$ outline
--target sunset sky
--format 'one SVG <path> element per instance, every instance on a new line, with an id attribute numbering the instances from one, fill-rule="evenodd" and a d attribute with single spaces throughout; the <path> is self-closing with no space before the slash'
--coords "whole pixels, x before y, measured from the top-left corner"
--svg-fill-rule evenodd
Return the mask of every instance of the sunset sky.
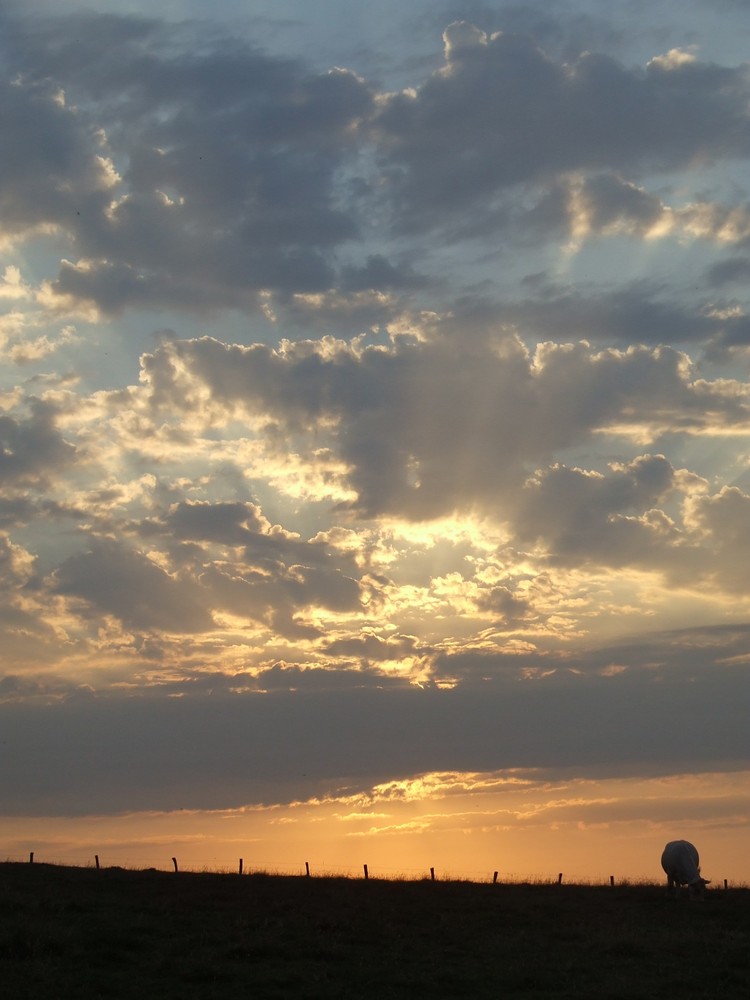
<path id="1" fill-rule="evenodd" d="M 658 858 L 667 839 L 694 840 L 708 879 L 750 880 L 750 0 L 368 0 L 90 0 L 0 0 L 0 858 L 86 863 L 207 868 L 316 869 L 490 877 L 662 878 Z"/>

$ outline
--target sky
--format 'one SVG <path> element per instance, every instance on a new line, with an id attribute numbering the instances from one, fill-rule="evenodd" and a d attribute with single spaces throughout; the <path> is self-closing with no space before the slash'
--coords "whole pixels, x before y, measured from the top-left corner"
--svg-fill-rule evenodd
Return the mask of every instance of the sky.
<path id="1" fill-rule="evenodd" d="M 749 3 L 744 0 L 538 0 L 232 0 L 0 2 L 0 858 L 158 867 L 247 868 L 417 875 L 430 870 L 463 877 L 658 878 L 664 842 L 687 837 L 699 848 L 706 878 L 750 882 L 750 125 Z"/>

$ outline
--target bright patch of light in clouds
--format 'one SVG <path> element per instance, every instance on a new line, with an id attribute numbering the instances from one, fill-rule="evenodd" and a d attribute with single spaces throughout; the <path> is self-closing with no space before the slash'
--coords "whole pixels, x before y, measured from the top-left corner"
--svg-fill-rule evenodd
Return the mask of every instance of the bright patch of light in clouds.
<path id="1" fill-rule="evenodd" d="M 746 731 L 750 626 L 750 472 L 748 115 L 750 74 L 738 49 L 750 12 L 731 0 L 652 4 L 540 3 L 342 3 L 213 4 L 111 5 L 37 1 L 0 13 L 0 115 L 7 152 L 0 167 L 0 706 L 6 766 L 0 769 L 3 838 L 8 855 L 85 860 L 92 854 L 160 867 L 162 854 L 233 868 L 239 856 L 282 871 L 316 859 L 320 867 L 546 873 L 655 875 L 664 839 L 693 836 L 716 876 L 747 880 L 748 750 Z"/>

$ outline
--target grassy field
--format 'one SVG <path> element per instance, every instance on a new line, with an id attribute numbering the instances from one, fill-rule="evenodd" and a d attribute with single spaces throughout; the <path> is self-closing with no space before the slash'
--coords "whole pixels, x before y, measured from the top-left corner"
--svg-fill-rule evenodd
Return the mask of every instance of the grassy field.
<path id="1" fill-rule="evenodd" d="M 750 996 L 750 889 L 714 889 L 702 904 L 668 898 L 662 886 L 491 885 L 474 883 L 159 872 L 7 863 L 0 865 L 0 987 L 7 1000 L 137 997 L 141 1000 L 316 998 L 523 998 L 729 998 Z"/>

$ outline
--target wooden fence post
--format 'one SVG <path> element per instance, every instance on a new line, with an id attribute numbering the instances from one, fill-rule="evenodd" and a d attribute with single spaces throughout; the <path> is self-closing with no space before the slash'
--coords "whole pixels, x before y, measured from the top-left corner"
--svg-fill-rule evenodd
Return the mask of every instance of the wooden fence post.
<path id="1" fill-rule="evenodd" d="M 101 869 L 100 868 L 100 865 L 99 856 L 95 854 L 95 865 L 97 870 Z"/>
<path id="2" fill-rule="evenodd" d="M 368 874 L 368 865 L 364 863 L 364 880 L 368 880 L 369 875 Z"/>
<path id="3" fill-rule="evenodd" d="M 497 884 L 499 872 L 498 871 L 494 871 L 493 878 L 493 884 Z"/>
<path id="4" fill-rule="evenodd" d="M 243 860 L 241 857 L 239 860 L 239 875 L 243 875 Z"/>
<path id="5" fill-rule="evenodd" d="M 434 867 L 432 867 L 430 868 L 431 880 L 435 881 L 435 871 Z"/>
<path id="6" fill-rule="evenodd" d="M 728 887 L 728 880 L 726 879 L 724 879 L 724 888 L 727 889 Z"/>
<path id="7" fill-rule="evenodd" d="M 615 878 L 612 874 L 610 877 L 610 886 L 613 887 L 614 887 L 615 883 Z"/>
<path id="8" fill-rule="evenodd" d="M 34 860 L 34 851 L 30 852 L 29 861 L 30 864 L 33 864 Z"/>
<path id="9" fill-rule="evenodd" d="M 178 863 L 176 858 L 172 856 L 172 860 L 175 872 L 178 872 Z"/>
<path id="10" fill-rule="evenodd" d="M 307 877 L 311 876 L 310 875 L 310 871 L 309 862 L 305 862 L 306 874 Z"/>
<path id="11" fill-rule="evenodd" d="M 563 880 L 563 874 L 561 871 L 558 875 L 558 884 L 561 885 Z"/>

